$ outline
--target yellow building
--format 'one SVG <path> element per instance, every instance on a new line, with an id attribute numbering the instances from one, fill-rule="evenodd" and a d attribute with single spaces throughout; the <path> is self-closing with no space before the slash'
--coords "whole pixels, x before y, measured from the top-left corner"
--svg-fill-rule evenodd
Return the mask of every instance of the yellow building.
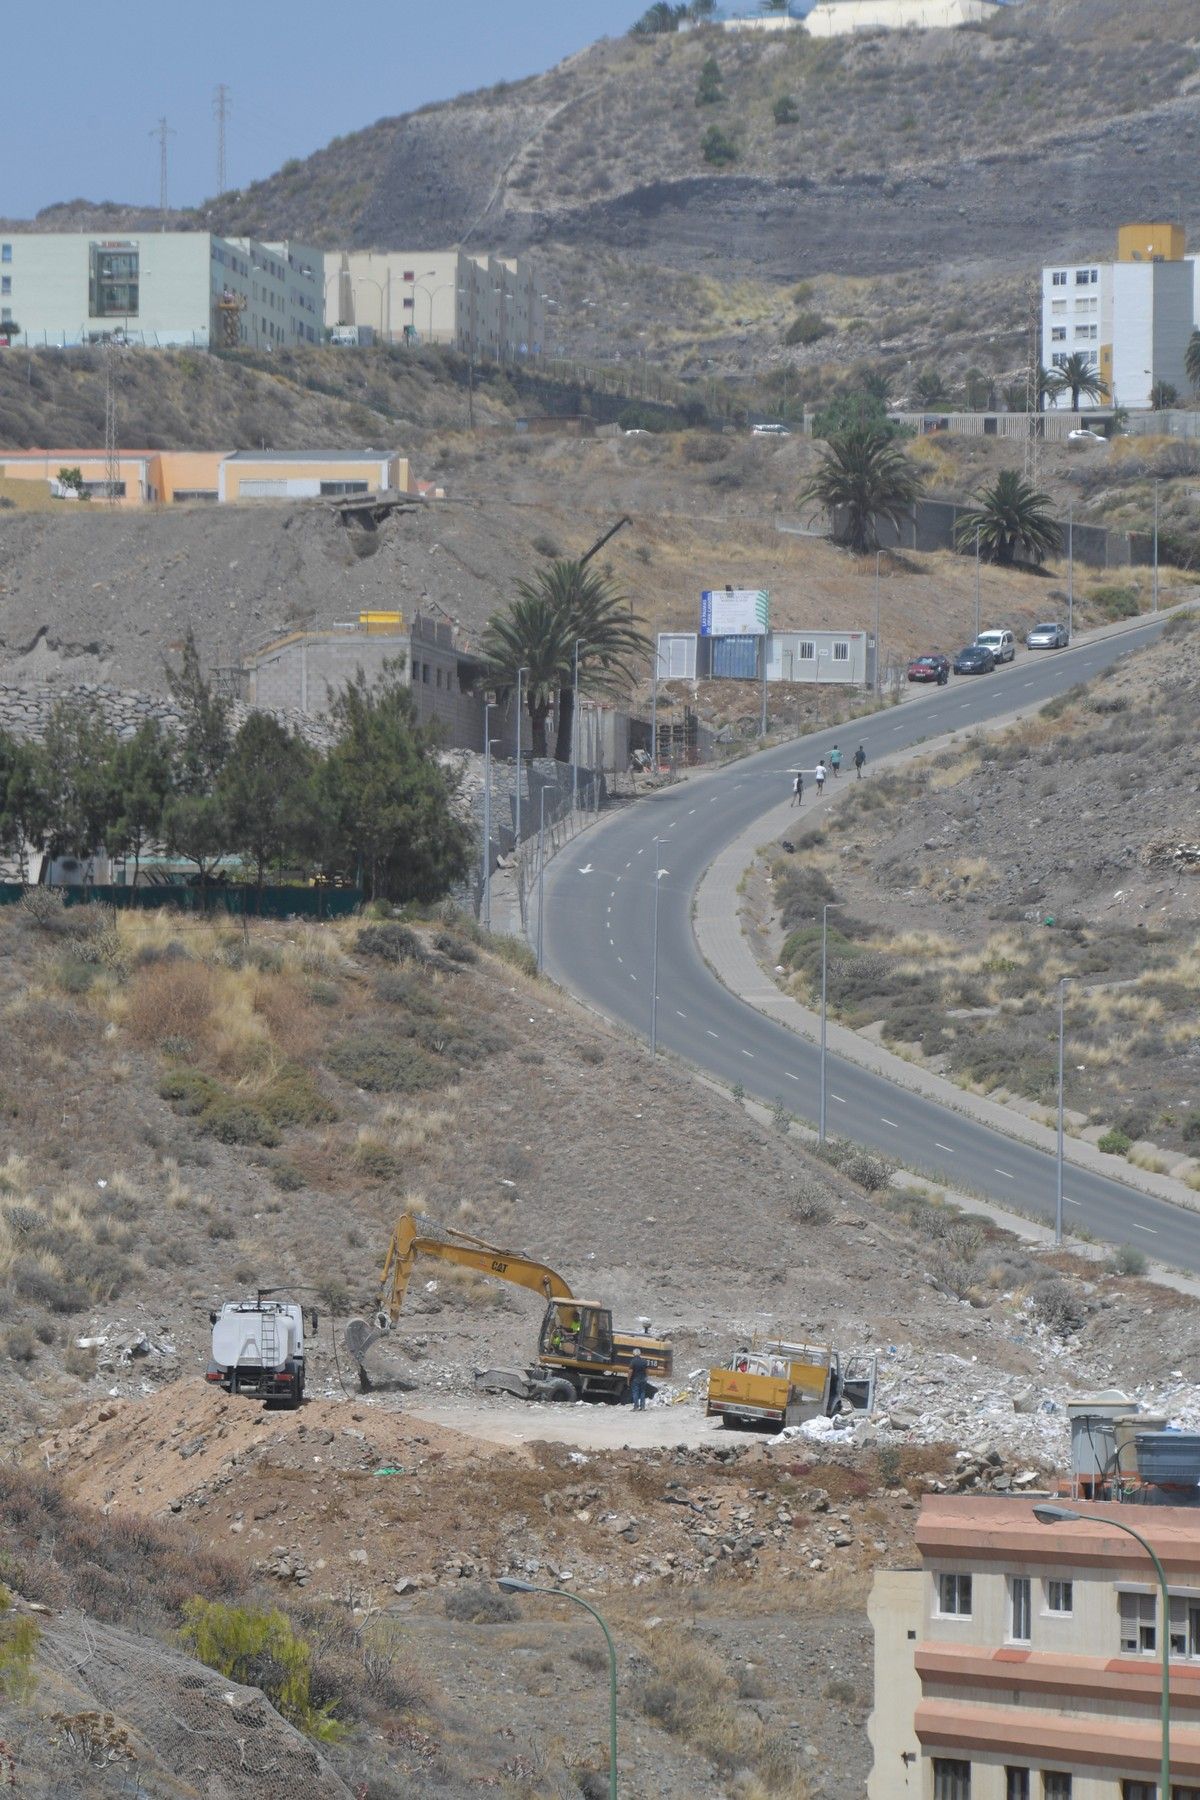
<path id="1" fill-rule="evenodd" d="M 418 487 L 407 458 L 394 451 L 257 452 L 123 450 L 118 454 L 115 493 L 109 496 L 107 464 L 103 450 L 47 449 L 0 451 L 0 481 L 40 483 L 44 492 L 65 502 L 108 499 L 125 508 L 150 504 L 337 497 L 393 492 L 416 493 Z M 78 470 L 78 483 L 63 482 L 60 472 Z"/>
<path id="2" fill-rule="evenodd" d="M 1182 225 L 1166 222 L 1149 223 L 1132 223 L 1120 227 L 1118 233 L 1117 261 L 1121 263 L 1167 261 L 1176 262 L 1184 260 L 1187 240 Z"/>
<path id="3" fill-rule="evenodd" d="M 218 498 L 222 501 L 332 497 L 417 491 L 408 460 L 394 452 L 336 450 L 316 453 L 298 451 L 236 452 L 224 458 L 220 465 Z"/>

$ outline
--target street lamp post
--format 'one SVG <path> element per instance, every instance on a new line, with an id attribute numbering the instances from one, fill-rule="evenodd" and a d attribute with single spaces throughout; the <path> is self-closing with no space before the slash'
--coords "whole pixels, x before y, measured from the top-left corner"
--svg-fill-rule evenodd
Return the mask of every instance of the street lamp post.
<path id="1" fill-rule="evenodd" d="M 875 642 L 873 691 L 877 697 L 881 691 L 881 651 L 880 647 L 881 625 L 881 551 L 877 549 L 875 565 Z"/>
<path id="2" fill-rule="evenodd" d="M 1069 505 L 1068 516 L 1068 642 L 1072 639 L 1073 631 L 1073 501 Z"/>
<path id="3" fill-rule="evenodd" d="M 1136 1540 L 1147 1553 L 1155 1569 L 1161 1595 L 1162 1613 L 1160 1625 L 1162 1676 L 1160 1705 L 1161 1725 L 1161 1780 L 1158 1800 L 1171 1800 L 1170 1750 L 1170 1600 L 1166 1574 L 1162 1562 L 1150 1543 L 1136 1528 L 1108 1514 L 1097 1522 L 1117 1528 Z M 1081 1522 L 1098 1517 L 1056 1504 L 1044 1503 L 1033 1507 L 1034 1516 L 1040 1523 L 1052 1525 L 1069 1522 Z"/>
<path id="4" fill-rule="evenodd" d="M 652 772 L 657 774 L 658 758 L 657 710 L 658 663 L 658 649 L 656 644 L 652 660 L 651 740 L 651 752 Z"/>
<path id="5" fill-rule="evenodd" d="M 979 636 L 981 623 L 980 606 L 980 529 L 977 525 L 975 532 L 974 606 L 975 624 L 975 641 Z"/>
<path id="6" fill-rule="evenodd" d="M 1159 506 L 1160 488 L 1159 479 L 1155 477 L 1154 486 L 1153 564 L 1153 610 L 1156 615 L 1159 608 Z"/>
<path id="7" fill-rule="evenodd" d="M 830 906 L 838 903 L 826 903 L 822 909 L 821 966 L 820 1060 L 820 1085 L 818 1139 L 820 1146 L 826 1143 L 827 1097 L 826 1067 L 827 1061 L 827 917 Z"/>
<path id="8" fill-rule="evenodd" d="M 762 639 L 762 683 L 761 706 L 760 738 L 765 740 L 767 735 L 768 713 L 768 647 L 769 641 L 768 634 L 764 633 Z"/>
<path id="9" fill-rule="evenodd" d="M 542 973 L 544 958 L 544 893 L 545 847 L 544 819 L 546 788 L 544 783 L 540 790 L 540 809 L 538 843 L 538 915 L 536 951 L 537 972 Z"/>
<path id="10" fill-rule="evenodd" d="M 522 678 L 528 671 L 527 665 L 517 668 L 516 675 L 515 748 L 515 817 L 514 821 L 515 847 L 519 853 L 521 839 L 521 792 L 522 770 Z"/>
<path id="11" fill-rule="evenodd" d="M 577 810 L 578 794 L 579 709 L 579 652 L 582 639 L 576 638 L 574 645 L 572 702 L 572 732 L 571 745 L 572 767 L 572 814 Z"/>
<path id="12" fill-rule="evenodd" d="M 617 1749 L 617 1659 L 615 1646 L 609 1627 L 600 1612 L 580 1596 L 564 1589 L 556 1588 L 544 1588 L 515 1577 L 501 1577 L 497 1583 L 503 1592 L 532 1593 L 564 1598 L 580 1606 L 594 1618 L 604 1633 L 609 1655 L 609 1701 L 610 1723 L 609 1764 L 609 1800 L 618 1800 Z"/>
<path id="13" fill-rule="evenodd" d="M 484 709 L 484 807 L 482 887 L 482 916 L 484 928 L 491 931 L 491 754 L 490 713 L 493 708 L 493 702 L 486 702 Z"/>
<path id="14" fill-rule="evenodd" d="M 661 868 L 660 838 L 655 837 L 655 874 L 652 933 L 652 962 L 651 981 L 652 997 L 650 1045 L 652 1057 L 657 1056 L 658 955 L 659 892 L 662 876 L 669 872 Z"/>
<path id="15" fill-rule="evenodd" d="M 1058 1082 L 1055 1235 L 1055 1246 L 1061 1246 L 1063 1239 L 1064 1175 L 1064 1015 L 1065 987 L 1073 978 L 1065 975 L 1058 982 L 1059 1015 L 1058 1020 Z"/>

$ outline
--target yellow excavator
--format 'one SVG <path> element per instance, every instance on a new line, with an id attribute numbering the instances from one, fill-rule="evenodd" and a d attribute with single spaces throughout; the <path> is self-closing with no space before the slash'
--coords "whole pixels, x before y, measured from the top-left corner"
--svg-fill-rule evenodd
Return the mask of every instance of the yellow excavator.
<path id="1" fill-rule="evenodd" d="M 671 1375 L 672 1345 L 649 1335 L 649 1320 L 642 1320 L 640 1333 L 613 1332 L 611 1307 L 574 1297 L 568 1281 L 546 1265 L 521 1254 L 503 1250 L 470 1235 L 448 1229 L 441 1235 L 421 1235 L 416 1218 L 407 1213 L 398 1220 L 389 1243 L 380 1281 L 380 1294 L 373 1325 L 358 1317 L 348 1321 L 344 1342 L 357 1365 L 364 1392 L 372 1387 L 364 1360 L 371 1347 L 391 1331 L 401 1311 L 417 1258 L 430 1257 L 530 1289 L 544 1296 L 547 1305 L 538 1338 L 537 1360 L 523 1370 L 494 1368 L 476 1370 L 475 1384 L 478 1391 L 511 1393 L 521 1398 L 560 1401 L 586 1400 L 619 1403 L 628 1400 L 632 1359 L 639 1353 L 648 1365 L 648 1395 L 655 1393 L 657 1381 Z"/>

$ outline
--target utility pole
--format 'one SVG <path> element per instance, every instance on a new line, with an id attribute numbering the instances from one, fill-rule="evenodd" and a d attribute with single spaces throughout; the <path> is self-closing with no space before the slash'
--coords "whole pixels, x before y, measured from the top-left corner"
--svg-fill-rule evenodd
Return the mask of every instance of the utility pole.
<path id="1" fill-rule="evenodd" d="M 1067 590 L 1068 606 L 1068 643 L 1073 639 L 1073 612 L 1074 590 L 1073 565 L 1073 501 L 1069 504 L 1068 517 L 1068 586 Z"/>
<path id="2" fill-rule="evenodd" d="M 120 478 L 120 462 L 117 435 L 116 399 L 117 395 L 116 362 L 118 353 L 115 340 L 109 336 L 104 349 L 105 393 L 105 485 L 106 499 L 110 505 L 117 505 Z"/>
<path id="3" fill-rule="evenodd" d="M 484 805 L 483 824 L 481 921 L 485 930 L 491 930 L 491 752 L 490 713 L 493 705 L 489 701 L 484 708 Z M 520 880 L 520 865 L 518 856 L 518 880 Z"/>
<path id="4" fill-rule="evenodd" d="M 977 525 L 975 532 L 974 603 L 974 620 L 975 624 L 974 641 L 978 641 L 981 625 L 980 600 L 980 527 Z"/>
<path id="5" fill-rule="evenodd" d="M 1068 976 L 1060 978 L 1058 985 L 1058 1071 L 1055 1236 L 1055 1246 L 1062 1246 L 1063 1236 L 1064 1175 L 1064 1015 L 1065 986 L 1074 979 Z"/>
<path id="6" fill-rule="evenodd" d="M 222 196 L 227 190 L 226 139 L 227 120 L 231 109 L 230 90 L 224 82 L 216 87 L 213 103 L 213 110 L 217 125 L 217 194 Z"/>
<path id="7" fill-rule="evenodd" d="M 1160 498 L 1159 478 L 1154 479 L 1154 518 L 1153 541 L 1153 610 L 1156 615 L 1159 609 L 1159 532 Z"/>
<path id="8" fill-rule="evenodd" d="M 522 666 L 517 669 L 516 682 L 515 773 L 515 809 L 514 824 L 515 846 L 519 853 L 521 839 L 521 789 L 522 767 L 522 683 L 523 677 L 528 671 L 526 666 Z"/>
<path id="9" fill-rule="evenodd" d="M 881 622 L 881 551 L 877 549 L 875 565 L 875 634 L 873 691 L 877 697 L 881 691 L 881 667 L 880 644 Z"/>
<path id="10" fill-rule="evenodd" d="M 170 136 L 176 135 L 164 115 L 148 135 L 159 139 L 160 183 L 159 210 L 160 214 L 160 229 L 165 231 L 168 206 L 168 141 Z"/>
<path id="11" fill-rule="evenodd" d="M 1041 426 L 1040 358 L 1041 296 L 1036 281 L 1030 284 L 1028 306 L 1027 428 L 1024 475 L 1030 485 L 1037 489 L 1040 474 Z"/>

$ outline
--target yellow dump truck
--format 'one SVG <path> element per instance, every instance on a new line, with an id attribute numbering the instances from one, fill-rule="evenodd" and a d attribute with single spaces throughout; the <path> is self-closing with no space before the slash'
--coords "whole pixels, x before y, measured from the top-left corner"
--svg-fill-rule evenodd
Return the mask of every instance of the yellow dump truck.
<path id="1" fill-rule="evenodd" d="M 778 1429 L 820 1416 L 829 1417 L 841 1411 L 873 1411 L 878 1359 L 870 1354 L 844 1355 L 833 1348 L 774 1340 L 755 1342 L 734 1352 L 727 1366 L 709 1369 L 707 1415 L 720 1417 L 726 1426 L 743 1427 L 767 1423 Z"/>

